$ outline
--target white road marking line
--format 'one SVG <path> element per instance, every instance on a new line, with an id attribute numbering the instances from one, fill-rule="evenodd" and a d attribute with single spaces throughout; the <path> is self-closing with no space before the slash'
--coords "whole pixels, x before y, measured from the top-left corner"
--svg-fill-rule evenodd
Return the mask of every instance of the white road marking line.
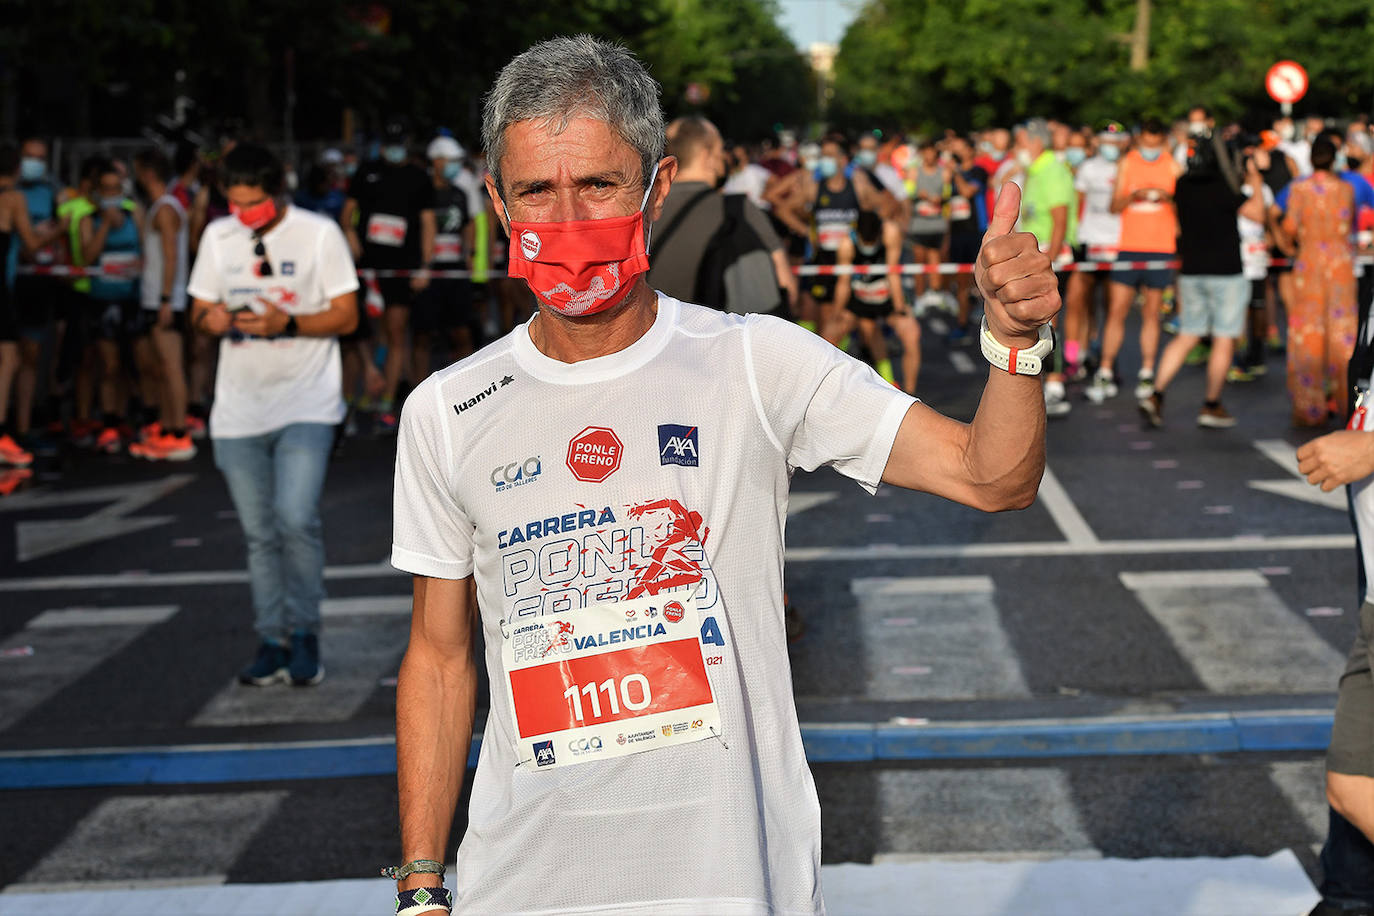
<path id="1" fill-rule="evenodd" d="M 1345 659 L 1313 630 L 1306 620 L 1291 612 L 1255 570 L 1193 571 L 1122 573 L 1119 578 L 1164 630 L 1209 690 L 1227 694 L 1328 692 L 1335 686 Z"/>
<path id="2" fill-rule="evenodd" d="M 1082 546 L 1100 543 L 1098 538 L 1077 508 L 1050 467 L 1046 465 L 1039 489 L 1038 497 L 1069 544 Z"/>
<path id="3" fill-rule="evenodd" d="M 787 511 L 788 518 L 806 511 L 817 506 L 827 503 L 839 497 L 839 492 L 822 492 L 801 491 L 790 493 Z"/>
<path id="4" fill-rule="evenodd" d="M 175 516 L 147 516 L 127 517 L 131 513 L 161 499 L 190 482 L 196 475 L 174 474 L 154 481 L 58 492 L 38 491 L 7 498 L 0 511 L 12 511 L 105 502 L 109 504 L 80 519 L 44 519 L 20 521 L 15 526 L 17 560 L 23 562 L 105 539 L 122 536 L 175 521 Z"/>
<path id="5" fill-rule="evenodd" d="M 177 613 L 179 606 L 175 605 L 139 606 L 107 608 L 72 608 L 46 610 L 26 623 L 28 628 L 41 628 L 124 625 L 150 625 L 163 622 Z"/>
<path id="6" fill-rule="evenodd" d="M 64 883 L 75 881 L 200 877 L 227 873 L 256 833 L 266 824 L 288 793 L 282 790 L 222 794 L 114 797 L 99 804 L 55 847 L 20 878 L 17 885 Z"/>
<path id="7" fill-rule="evenodd" d="M 1328 807 L 1325 790 L 1325 762 L 1321 760 L 1307 761 L 1285 761 L 1272 763 L 1269 767 L 1271 781 L 1276 785 L 1318 841 L 1326 836 L 1329 822 Z"/>
<path id="8" fill-rule="evenodd" d="M 1253 446 L 1296 480 L 1252 480 L 1246 482 L 1249 488 L 1343 512 L 1348 508 L 1345 487 L 1325 493 L 1319 488 L 1308 483 L 1298 467 L 1295 447 L 1281 439 L 1254 440 Z"/>
<path id="9" fill-rule="evenodd" d="M 412 608 L 412 595 L 390 595 L 388 596 L 371 596 L 325 599 L 321 604 L 321 616 L 326 618 L 355 615 L 392 615 L 399 614 L 410 615 Z"/>
<path id="10" fill-rule="evenodd" d="M 408 639 L 410 620 L 398 613 L 356 611 L 350 614 L 335 614 L 320 634 L 320 657 L 326 673 L 321 683 L 306 690 L 262 689 L 231 682 L 209 700 L 189 724 L 196 726 L 233 726 L 313 722 L 338 722 L 350 719 L 378 687 L 379 678 L 395 672 Z M 397 599 L 390 606 L 400 606 Z M 405 599 L 407 612 L 410 598 Z"/>
<path id="11" fill-rule="evenodd" d="M 855 578 L 850 588 L 857 601 L 865 661 L 866 697 L 883 700 L 1029 697 L 1029 691 L 993 600 L 993 580 L 984 576 L 953 577 Z M 913 624 L 896 628 L 889 622 L 894 619 L 912 620 Z"/>
<path id="12" fill-rule="evenodd" d="M 973 374 L 976 370 L 976 365 L 973 359 L 967 354 L 959 350 L 951 350 L 949 353 L 949 359 L 955 370 L 961 374 Z"/>

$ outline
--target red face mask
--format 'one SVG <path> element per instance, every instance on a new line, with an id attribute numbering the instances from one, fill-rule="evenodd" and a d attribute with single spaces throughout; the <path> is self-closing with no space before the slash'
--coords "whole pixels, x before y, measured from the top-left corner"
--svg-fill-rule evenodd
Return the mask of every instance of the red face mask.
<path id="1" fill-rule="evenodd" d="M 270 197 L 259 203 L 246 208 L 240 207 L 232 203 L 229 204 L 230 212 L 249 228 L 256 231 L 271 222 L 277 215 L 277 209 L 274 200 Z"/>
<path id="2" fill-rule="evenodd" d="M 560 314 L 573 317 L 595 314 L 610 308 L 624 300 L 638 277 L 649 270 L 643 210 L 657 175 L 656 166 L 639 211 L 626 217 L 560 222 L 526 222 L 509 220 L 511 236 L 508 270 L 509 276 L 523 278 L 541 301 Z"/>

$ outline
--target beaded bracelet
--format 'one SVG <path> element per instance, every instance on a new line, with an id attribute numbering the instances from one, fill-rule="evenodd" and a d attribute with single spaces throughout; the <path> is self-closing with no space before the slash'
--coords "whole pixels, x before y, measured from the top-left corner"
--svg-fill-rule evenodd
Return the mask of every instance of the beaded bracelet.
<path id="1" fill-rule="evenodd" d="M 402 880 L 413 874 L 436 874 L 442 877 L 445 873 L 445 867 L 443 863 L 433 860 L 417 859 L 400 866 L 386 866 L 381 869 L 381 876 L 391 878 L 395 880 Z"/>
<path id="2" fill-rule="evenodd" d="M 416 916 L 416 914 L 441 910 L 452 912 L 452 895 L 448 888 L 441 887 L 422 887 L 397 893 L 396 901 L 396 916 Z"/>

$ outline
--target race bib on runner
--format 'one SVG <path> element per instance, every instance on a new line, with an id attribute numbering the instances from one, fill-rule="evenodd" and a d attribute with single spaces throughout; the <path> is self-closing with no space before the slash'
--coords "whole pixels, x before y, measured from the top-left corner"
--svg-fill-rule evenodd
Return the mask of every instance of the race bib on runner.
<path id="1" fill-rule="evenodd" d="M 917 204 L 915 210 L 916 214 L 920 217 L 929 218 L 935 218 L 941 215 L 941 206 L 922 198 Z"/>
<path id="2" fill-rule="evenodd" d="M 459 234 L 441 233 L 435 235 L 434 250 L 434 262 L 456 262 L 462 260 L 462 242 Z"/>
<path id="3" fill-rule="evenodd" d="M 973 214 L 972 206 L 970 202 L 967 198 L 960 196 L 955 196 L 950 201 L 950 216 L 953 221 L 958 222 L 965 221 L 971 219 Z"/>
<path id="4" fill-rule="evenodd" d="M 720 734 L 720 719 L 701 643 L 699 618 L 691 591 L 595 605 L 516 626 L 502 644 L 502 659 L 518 738 L 517 757 L 523 765 L 540 770 L 632 754 L 706 739 Z"/>
<path id="5" fill-rule="evenodd" d="M 1099 262 L 1113 262 L 1117 259 L 1119 251 L 1116 246 L 1102 245 L 1093 245 L 1086 246 L 1086 253 L 1088 260 Z"/>
<path id="6" fill-rule="evenodd" d="M 370 216 L 366 229 L 366 240 L 374 244 L 390 247 L 400 247 L 404 245 L 408 224 L 405 218 L 393 215 L 377 213 Z"/>
<path id="7" fill-rule="evenodd" d="M 104 253 L 99 257 L 98 266 L 109 278 L 130 278 L 137 273 L 139 266 L 139 257 L 137 253 L 131 252 L 113 252 Z"/>
<path id="8" fill-rule="evenodd" d="M 818 227 L 818 244 L 820 248 L 829 251 L 837 251 L 843 242 L 850 234 L 850 228 L 848 224 L 823 224 Z"/>

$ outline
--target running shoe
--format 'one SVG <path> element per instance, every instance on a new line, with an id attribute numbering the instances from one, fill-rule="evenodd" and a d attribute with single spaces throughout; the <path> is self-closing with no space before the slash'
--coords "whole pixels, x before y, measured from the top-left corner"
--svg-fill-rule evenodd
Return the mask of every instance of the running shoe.
<path id="1" fill-rule="evenodd" d="M 398 417 L 394 413 L 388 412 L 376 415 L 374 423 L 374 429 L 377 433 L 389 435 L 396 433 L 399 423 Z"/>
<path id="2" fill-rule="evenodd" d="M 1198 343 L 1191 349 L 1185 357 L 1185 364 L 1192 366 L 1205 364 L 1209 358 L 1211 349 L 1210 345 L 1203 343 Z"/>
<path id="3" fill-rule="evenodd" d="M 185 423 L 187 432 L 191 439 L 196 440 L 203 440 L 207 434 L 207 426 L 204 420 L 193 415 L 187 415 Z"/>
<path id="4" fill-rule="evenodd" d="M 162 436 L 162 428 L 160 422 L 155 421 L 141 427 L 138 432 L 138 440 L 141 442 L 147 442 Z"/>
<path id="5" fill-rule="evenodd" d="M 1158 428 L 1162 426 L 1162 408 L 1163 394 L 1157 391 L 1152 391 L 1149 396 L 1138 401 L 1138 408 L 1146 421 L 1152 428 Z"/>
<path id="6" fill-rule="evenodd" d="M 253 686 L 266 686 L 276 683 L 287 683 L 290 678 L 288 667 L 290 660 L 290 651 L 284 646 L 265 641 L 260 644 L 254 661 L 238 673 L 238 679 L 241 684 Z"/>
<path id="7" fill-rule="evenodd" d="M 0 464 L 21 468 L 27 468 L 33 463 L 34 457 L 33 453 L 22 448 L 9 434 L 0 436 Z"/>
<path id="8" fill-rule="evenodd" d="M 26 481 L 32 478 L 33 474 L 32 470 L 28 468 L 8 468 L 0 470 L 0 496 L 11 496 L 15 490 Z"/>
<path id="9" fill-rule="evenodd" d="M 117 454 L 123 450 L 123 441 L 118 430 L 111 427 L 105 427 L 99 434 L 95 442 L 96 451 L 108 454 Z"/>
<path id="10" fill-rule="evenodd" d="M 1154 373 L 1149 370 L 1143 369 L 1138 372 L 1137 384 L 1133 392 L 1137 401 L 1143 400 L 1151 395 L 1154 391 Z"/>
<path id="11" fill-rule="evenodd" d="M 1213 407 L 1204 406 L 1200 411 L 1197 418 L 1197 426 L 1205 428 L 1222 429 L 1231 428 L 1236 425 L 1236 420 L 1224 407 L 1218 405 Z"/>
<path id="12" fill-rule="evenodd" d="M 1243 383 L 1253 381 L 1255 377 L 1253 373 L 1246 369 L 1233 365 L 1228 370 L 1226 376 L 1226 381 L 1232 383 Z"/>
<path id="13" fill-rule="evenodd" d="M 1271 329 L 1266 339 L 1266 345 L 1270 352 L 1278 354 L 1285 352 L 1286 347 L 1277 329 Z"/>
<path id="14" fill-rule="evenodd" d="M 129 450 L 132 455 L 148 460 L 163 461 L 185 461 L 195 457 L 197 449 L 189 434 L 178 437 L 170 434 L 160 435 L 150 440 L 130 444 Z"/>
<path id="15" fill-rule="evenodd" d="M 1085 391 L 1086 398 L 1096 404 L 1101 404 L 1107 399 L 1115 397 L 1119 391 L 1114 379 L 1114 375 L 1110 369 L 1099 369 L 1094 375 L 1091 383 Z"/>
<path id="16" fill-rule="evenodd" d="M 317 634 L 297 631 L 291 635 L 291 645 L 288 671 L 291 683 L 296 686 L 312 686 L 320 683 L 324 677 L 324 668 L 320 660 Z"/>
<path id="17" fill-rule="evenodd" d="M 1055 381 L 1046 382 L 1044 392 L 1045 408 L 1047 417 L 1055 418 L 1067 415 L 1071 411 L 1071 406 L 1067 399 L 1063 383 Z"/>

